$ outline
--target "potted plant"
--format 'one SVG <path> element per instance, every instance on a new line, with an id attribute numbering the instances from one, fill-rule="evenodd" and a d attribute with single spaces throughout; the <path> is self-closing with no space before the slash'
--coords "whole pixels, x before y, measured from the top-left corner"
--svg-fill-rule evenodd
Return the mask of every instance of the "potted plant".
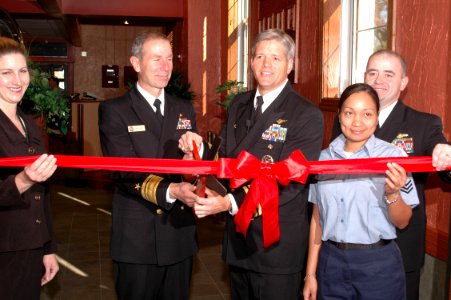
<path id="1" fill-rule="evenodd" d="M 195 93 L 189 89 L 191 87 L 189 83 L 185 83 L 183 77 L 183 73 L 182 73 L 178 71 L 173 71 L 170 79 L 168 83 L 167 87 L 165 87 L 165 91 L 172 95 L 176 96 L 182 99 L 185 99 L 191 101 L 195 98 Z"/>
<path id="2" fill-rule="evenodd" d="M 247 88 L 245 87 L 243 82 L 235 80 L 227 80 L 227 81 L 219 85 L 216 89 L 216 93 L 222 95 L 224 100 L 220 102 L 217 102 L 218 105 L 222 106 L 227 109 L 230 104 L 230 103 L 235 96 L 240 93 L 247 91 Z"/>
<path id="3" fill-rule="evenodd" d="M 30 83 L 23 100 L 21 106 L 25 112 L 37 115 L 41 120 L 46 133 L 64 136 L 67 135 L 70 115 L 70 111 L 68 99 L 62 90 L 56 89 L 49 86 L 49 74 L 39 69 L 34 63 L 29 64 Z"/>

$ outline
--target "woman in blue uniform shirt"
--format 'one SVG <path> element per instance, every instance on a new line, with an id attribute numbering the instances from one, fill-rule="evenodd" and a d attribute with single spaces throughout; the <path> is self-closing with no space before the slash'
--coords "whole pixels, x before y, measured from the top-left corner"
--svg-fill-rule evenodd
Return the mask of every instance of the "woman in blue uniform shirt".
<path id="1" fill-rule="evenodd" d="M 412 208 L 420 202 L 411 176 L 397 163 L 388 163 L 386 174 L 362 175 L 319 175 L 317 183 L 311 186 L 309 201 L 314 204 L 310 230 L 308 262 L 303 294 L 305 299 L 405 299 L 405 280 L 401 254 L 394 240 L 396 236 L 396 227 L 401 229 L 408 225 L 412 212 Z M 378 122 L 379 100 L 377 94 L 368 84 L 354 84 L 345 89 L 339 101 L 339 120 L 343 134 L 336 138 L 320 155 L 320 160 L 351 159 L 358 158 L 407 156 L 402 150 L 393 145 L 376 138 L 373 134 L 377 127 Z"/>

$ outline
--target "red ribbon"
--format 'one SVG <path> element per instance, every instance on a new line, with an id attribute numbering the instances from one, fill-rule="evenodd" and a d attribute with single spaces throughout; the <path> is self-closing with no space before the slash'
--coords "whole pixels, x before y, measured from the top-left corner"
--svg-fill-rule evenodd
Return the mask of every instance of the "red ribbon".
<path id="1" fill-rule="evenodd" d="M 260 204 L 262 209 L 263 237 L 264 247 L 266 248 L 279 240 L 280 234 L 278 216 L 278 202 L 279 197 L 278 186 L 278 182 L 283 185 L 287 186 L 291 180 L 304 183 L 308 175 L 308 162 L 299 150 L 292 153 L 289 158 L 283 161 L 271 164 L 271 163 L 262 162 L 254 156 L 245 151 L 241 152 L 237 159 L 235 164 L 228 164 L 229 168 L 227 172 L 218 174 L 219 177 L 231 178 L 231 187 L 236 188 L 253 178 L 248 192 L 234 219 L 236 226 L 236 230 L 246 236 L 249 225 L 255 212 Z"/>
<path id="2" fill-rule="evenodd" d="M 198 161 L 169 159 L 135 158 L 107 157 L 83 156 L 55 155 L 58 167 L 99 169 L 117 171 L 147 172 L 156 173 L 179 174 L 190 174 L 194 173 L 202 175 L 214 174 L 219 178 L 240 178 L 240 174 L 235 174 L 237 159 L 229 158 L 221 158 L 217 161 Z M 387 170 L 386 163 L 393 162 L 400 164 L 407 172 L 434 172 L 436 171 L 432 164 L 432 159 L 428 156 L 415 156 L 411 157 L 395 157 L 354 159 L 338 160 L 313 161 L 307 162 L 305 166 L 308 170 L 310 174 L 370 174 L 383 173 Z M 32 163 L 39 157 L 37 156 L 26 156 L 22 157 L 16 157 L 0 158 L 0 167 L 23 167 Z M 451 170 L 450 166 L 447 170 Z"/>
<path id="3" fill-rule="evenodd" d="M 435 172 L 431 157 L 424 156 L 375 158 L 317 161 L 308 162 L 298 149 L 290 155 L 287 159 L 273 164 L 264 163 L 246 151 L 241 152 L 237 159 L 222 158 L 217 161 L 201 161 L 166 159 L 134 158 L 78 156 L 55 155 L 58 167 L 77 168 L 89 168 L 122 171 L 180 174 L 190 174 L 194 173 L 202 175 L 214 174 L 219 178 L 231 178 L 231 188 L 237 188 L 252 179 L 250 188 L 235 218 L 237 230 L 246 236 L 247 230 L 253 215 L 257 208 L 259 203 L 262 207 L 263 235 L 265 249 L 280 239 L 280 233 L 278 224 L 278 184 L 287 185 L 290 181 L 305 182 L 309 174 L 366 174 L 385 173 L 387 162 L 395 162 L 399 164 L 408 172 Z M 0 158 L 0 166 L 7 167 L 22 167 L 33 163 L 39 156 Z M 451 170 L 450 166 L 447 170 Z"/>

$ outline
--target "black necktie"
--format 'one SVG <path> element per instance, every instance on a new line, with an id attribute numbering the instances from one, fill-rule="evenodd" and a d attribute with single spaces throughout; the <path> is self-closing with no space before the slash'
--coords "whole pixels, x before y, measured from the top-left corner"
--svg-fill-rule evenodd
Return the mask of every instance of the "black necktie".
<path id="1" fill-rule="evenodd" d="M 156 109 L 156 114 L 157 118 L 161 125 L 163 122 L 163 116 L 160 108 L 161 102 L 159 99 L 155 99 L 154 104 L 154 105 Z"/>
<path id="2" fill-rule="evenodd" d="M 257 107 L 255 113 L 255 118 L 254 122 L 256 122 L 256 121 L 262 114 L 263 97 L 261 96 L 257 96 Z"/>

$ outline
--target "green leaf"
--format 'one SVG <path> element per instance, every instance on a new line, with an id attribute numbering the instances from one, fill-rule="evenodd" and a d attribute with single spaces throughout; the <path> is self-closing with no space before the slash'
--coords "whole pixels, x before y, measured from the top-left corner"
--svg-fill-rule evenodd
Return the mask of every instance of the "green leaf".
<path id="1" fill-rule="evenodd" d="M 223 83 L 216 87 L 216 93 L 221 95 L 223 99 L 221 102 L 217 102 L 218 105 L 222 106 L 227 109 L 234 97 L 238 94 L 247 91 L 247 88 L 245 87 L 243 82 L 234 80 L 227 80 L 227 81 Z"/>
<path id="2" fill-rule="evenodd" d="M 46 119 L 45 126 L 47 132 L 52 132 L 57 128 L 63 135 L 67 135 L 70 114 L 70 110 L 68 98 L 61 90 L 51 88 L 48 83 L 50 76 L 47 72 L 43 72 L 36 64 L 31 62 L 28 67 L 30 76 L 30 84 L 25 94 L 24 101 L 22 101 L 21 105 L 28 101 L 33 105 L 31 112 L 42 116 Z"/>

